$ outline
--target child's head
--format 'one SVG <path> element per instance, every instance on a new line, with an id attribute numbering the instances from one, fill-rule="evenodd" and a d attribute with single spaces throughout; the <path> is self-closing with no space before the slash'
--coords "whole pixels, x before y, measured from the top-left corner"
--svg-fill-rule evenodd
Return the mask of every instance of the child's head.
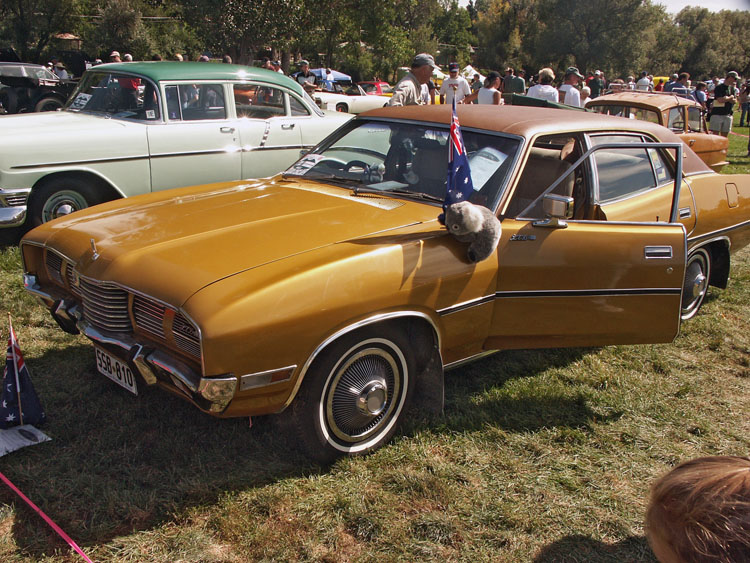
<path id="1" fill-rule="evenodd" d="M 750 459 L 736 456 L 716 456 L 695 459 L 681 464 L 655 482 L 652 487 L 650 501 L 646 515 L 646 531 L 651 546 L 658 559 L 663 563 L 733 562 L 731 563 L 750 562 Z"/>

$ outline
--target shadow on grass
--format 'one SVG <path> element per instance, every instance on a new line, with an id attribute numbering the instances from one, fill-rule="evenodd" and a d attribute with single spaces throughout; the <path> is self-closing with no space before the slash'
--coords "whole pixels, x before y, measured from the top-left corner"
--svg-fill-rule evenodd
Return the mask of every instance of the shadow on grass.
<path id="1" fill-rule="evenodd" d="M 0 228 L 0 249 L 12 246 L 17 246 L 19 242 L 26 230 L 20 227 L 18 228 Z"/>
<path id="2" fill-rule="evenodd" d="M 27 360 L 49 420 L 43 429 L 54 441 L 17 451 L 3 459 L 5 474 L 82 546 L 102 544 L 117 536 L 155 527 L 166 521 L 179 520 L 192 507 L 219 502 L 224 493 L 262 486 L 286 477 L 309 475 L 321 471 L 298 452 L 292 438 L 278 432 L 280 426 L 268 417 L 257 420 L 251 429 L 247 419 L 217 419 L 204 414 L 188 403 L 161 390 L 140 385 L 137 398 L 95 372 L 93 348 L 80 336 L 74 343 Z M 446 415 L 436 427 L 471 429 L 490 423 L 512 432 L 552 426 L 586 427 L 594 417 L 578 391 L 533 389 L 515 396 L 495 393 L 508 381 L 533 376 L 550 368 L 561 367 L 585 354 L 583 350 L 506 352 L 448 373 Z M 33 558 L 65 544 L 7 488 L 0 491 L 0 502 L 15 503 L 17 510 L 13 531 L 17 545 Z"/>
<path id="3" fill-rule="evenodd" d="M 583 561 L 590 563 L 599 562 L 621 563 L 626 562 L 657 562 L 645 537 L 631 536 L 620 542 L 613 544 L 609 544 L 581 535 L 571 535 L 556 541 L 545 547 L 539 555 L 534 559 L 534 563 L 573 563 Z"/>

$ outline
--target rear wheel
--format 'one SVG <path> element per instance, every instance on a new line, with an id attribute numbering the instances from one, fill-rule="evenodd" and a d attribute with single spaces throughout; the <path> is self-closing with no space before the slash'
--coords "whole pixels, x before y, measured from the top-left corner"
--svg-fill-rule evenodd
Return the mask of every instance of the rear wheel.
<path id="1" fill-rule="evenodd" d="M 96 193 L 96 189 L 92 182 L 77 178 L 63 177 L 49 180 L 33 192 L 30 200 L 28 221 L 31 226 L 37 226 L 56 218 L 61 217 L 101 202 L 100 196 Z"/>
<path id="2" fill-rule="evenodd" d="M 313 459 L 325 463 L 343 455 L 362 455 L 378 449 L 392 437 L 405 410 L 414 386 L 414 362 L 406 335 L 400 328 L 383 324 L 383 330 L 368 328 L 345 336 L 330 346 L 312 365 L 292 406 L 297 434 L 306 453 Z"/>
<path id="3" fill-rule="evenodd" d="M 337 104 L 336 105 L 336 111 L 341 112 L 348 112 L 348 105 L 344 103 L 339 103 Z"/>
<path id="4" fill-rule="evenodd" d="M 39 101 L 35 106 L 35 112 L 55 111 L 58 109 L 63 107 L 63 102 L 57 98 L 51 97 L 47 97 Z"/>
<path id="5" fill-rule="evenodd" d="M 690 254 L 687 261 L 683 291 L 681 315 L 682 320 L 687 320 L 693 317 L 697 313 L 704 301 L 708 290 L 711 271 L 711 258 L 708 249 L 701 248 Z"/>

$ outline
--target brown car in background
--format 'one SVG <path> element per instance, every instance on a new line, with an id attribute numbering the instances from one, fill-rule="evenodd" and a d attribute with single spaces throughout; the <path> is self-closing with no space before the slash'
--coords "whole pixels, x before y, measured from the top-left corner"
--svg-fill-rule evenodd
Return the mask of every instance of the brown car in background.
<path id="1" fill-rule="evenodd" d="M 728 138 L 708 133 L 704 112 L 698 102 L 672 93 L 661 93 L 626 91 L 603 95 L 591 100 L 586 104 L 586 108 L 600 113 L 647 121 L 665 126 L 680 136 L 683 141 L 708 165 L 717 172 L 727 163 Z"/>

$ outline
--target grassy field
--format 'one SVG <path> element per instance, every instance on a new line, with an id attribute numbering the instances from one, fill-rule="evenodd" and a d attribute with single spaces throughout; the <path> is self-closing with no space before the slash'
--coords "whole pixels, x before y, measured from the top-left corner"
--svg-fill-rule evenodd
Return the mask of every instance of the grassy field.
<path id="1" fill-rule="evenodd" d="M 35 383 L 50 418 L 44 429 L 54 440 L 10 454 L 0 461 L 1 470 L 80 544 L 93 559 L 100 562 L 393 561 L 612 561 L 655 561 L 644 537 L 642 521 L 651 480 L 680 461 L 702 455 L 750 453 L 750 247 L 735 257 L 728 289 L 712 291 L 700 315 L 684 325 L 674 344 L 502 353 L 448 373 L 445 415 L 437 418 L 411 420 L 389 446 L 366 458 L 344 459 L 325 469 L 311 464 L 279 432 L 272 420 L 214 420 L 172 396 L 146 388 L 137 399 L 96 373 L 88 340 L 63 334 L 43 309 L 22 291 L 18 250 L 11 246 L 0 251 L 0 312 L 10 311 Z M 41 520 L 4 486 L 0 486 L 0 562 L 71 562 L 80 560 Z M 745 138 L 732 137 L 732 172 L 750 172 Z"/>

